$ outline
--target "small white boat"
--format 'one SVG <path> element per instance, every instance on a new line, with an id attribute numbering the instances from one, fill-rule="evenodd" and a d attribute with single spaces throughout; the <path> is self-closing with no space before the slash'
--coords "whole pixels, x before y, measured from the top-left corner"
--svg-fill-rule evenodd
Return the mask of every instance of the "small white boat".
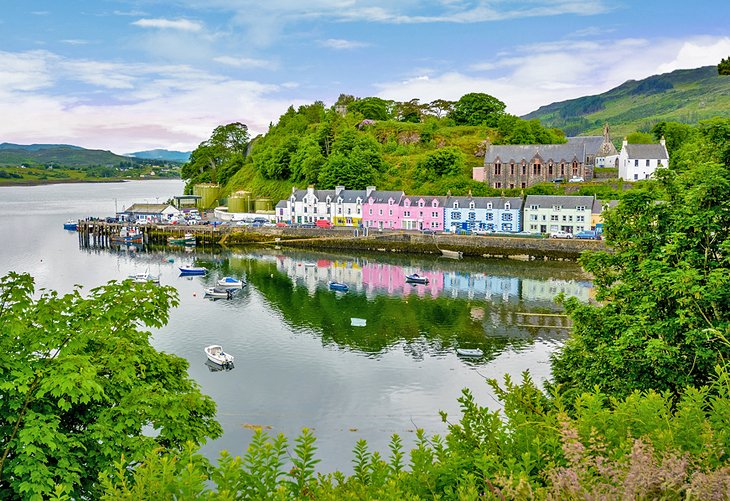
<path id="1" fill-rule="evenodd" d="M 152 275 L 148 272 L 141 273 L 137 273 L 128 277 L 135 283 L 154 283 L 159 284 L 159 276 Z"/>
<path id="2" fill-rule="evenodd" d="M 204 348 L 207 358 L 212 362 L 216 364 L 224 367 L 228 366 L 232 366 L 234 359 L 232 355 L 225 353 L 220 345 L 211 345 Z"/>
<path id="3" fill-rule="evenodd" d="M 210 287 L 205 289 L 204 288 L 204 293 L 205 297 L 214 298 L 221 298 L 230 299 L 233 294 L 233 289 L 222 288 L 216 287 Z"/>
<path id="4" fill-rule="evenodd" d="M 476 349 L 458 348 L 456 351 L 458 356 L 465 357 L 478 358 L 483 356 L 484 354 L 482 350 L 477 348 Z"/>
<path id="5" fill-rule="evenodd" d="M 460 251 L 456 251 L 443 249 L 440 249 L 440 253 L 441 252 L 443 257 L 445 257 L 453 259 L 462 259 L 464 254 Z"/>
<path id="6" fill-rule="evenodd" d="M 406 275 L 406 282 L 414 284 L 429 284 L 429 279 L 416 273 L 412 273 L 414 274 Z"/>
<path id="7" fill-rule="evenodd" d="M 242 288 L 245 283 L 241 280 L 239 280 L 234 277 L 227 276 L 217 281 L 218 287 L 228 289 L 238 289 Z"/>

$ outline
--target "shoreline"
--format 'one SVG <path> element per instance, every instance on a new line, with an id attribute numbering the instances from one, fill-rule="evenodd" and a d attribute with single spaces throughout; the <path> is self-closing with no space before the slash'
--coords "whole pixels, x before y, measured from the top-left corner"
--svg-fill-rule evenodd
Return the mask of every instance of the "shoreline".
<path id="1" fill-rule="evenodd" d="M 181 178 L 175 178 L 157 177 L 155 178 L 132 179 L 122 178 L 98 179 L 70 179 L 36 180 L 22 180 L 7 182 L 3 179 L 0 179 L 0 187 L 29 186 L 36 186 L 58 184 L 69 184 L 108 183 L 122 183 L 132 181 L 148 181 L 171 180 L 178 180 Z"/>

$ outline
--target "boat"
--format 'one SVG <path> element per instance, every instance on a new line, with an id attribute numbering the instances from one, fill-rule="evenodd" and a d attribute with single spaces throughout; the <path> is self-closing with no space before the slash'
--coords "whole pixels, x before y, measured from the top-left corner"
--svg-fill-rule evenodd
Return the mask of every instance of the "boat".
<path id="1" fill-rule="evenodd" d="M 226 289 L 238 289 L 242 288 L 245 282 L 234 277 L 227 276 L 217 281 L 218 287 Z"/>
<path id="2" fill-rule="evenodd" d="M 477 348 L 473 349 L 463 348 L 457 348 L 456 352 L 458 356 L 465 357 L 478 358 L 483 356 L 484 354 L 482 350 Z"/>
<path id="3" fill-rule="evenodd" d="M 427 277 L 418 275 L 417 273 L 412 273 L 414 274 L 406 275 L 406 282 L 416 284 L 427 284 L 429 283 L 429 279 Z"/>
<path id="4" fill-rule="evenodd" d="M 117 243 L 143 243 L 143 234 L 136 228 L 129 228 L 125 227 L 121 229 L 119 234 L 115 234 L 111 236 L 111 241 Z"/>
<path id="5" fill-rule="evenodd" d="M 207 268 L 202 267 L 188 266 L 180 266 L 179 269 L 182 275 L 204 275 L 208 272 Z"/>
<path id="6" fill-rule="evenodd" d="M 223 367 L 232 366 L 234 361 L 234 357 L 232 355 L 225 353 L 220 345 L 211 345 L 204 348 L 208 360 Z"/>
<path id="7" fill-rule="evenodd" d="M 330 290 L 345 292 L 349 290 L 349 288 L 346 284 L 332 281 L 331 280 L 328 284 Z"/>
<path id="8" fill-rule="evenodd" d="M 186 233 L 183 237 L 176 236 L 172 236 L 168 237 L 168 244 L 173 245 L 196 245 L 196 236 L 190 233 Z"/>
<path id="9" fill-rule="evenodd" d="M 219 298 L 230 299 L 233 295 L 233 289 L 230 289 L 215 287 L 204 288 L 204 293 L 205 297 L 218 299 Z"/>
<path id="10" fill-rule="evenodd" d="M 129 277 L 133 282 L 138 283 L 154 283 L 159 284 L 159 276 L 152 275 L 148 272 L 141 273 L 137 273 L 133 275 L 129 275 Z"/>
<path id="11" fill-rule="evenodd" d="M 77 231 L 78 227 L 78 223 L 76 220 L 70 219 L 65 222 L 63 226 L 65 230 L 76 231 Z"/>
<path id="12" fill-rule="evenodd" d="M 453 259 L 462 259 L 463 257 L 463 252 L 443 249 L 439 249 L 442 254 L 443 257 L 445 257 Z"/>

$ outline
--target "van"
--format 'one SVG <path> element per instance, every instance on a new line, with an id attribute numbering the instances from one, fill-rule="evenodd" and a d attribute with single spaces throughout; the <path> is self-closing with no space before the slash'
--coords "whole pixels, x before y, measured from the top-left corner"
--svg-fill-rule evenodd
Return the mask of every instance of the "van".
<path id="1" fill-rule="evenodd" d="M 328 229 L 332 227 L 332 225 L 330 221 L 323 219 L 316 221 L 316 226 L 320 228 L 326 228 Z"/>

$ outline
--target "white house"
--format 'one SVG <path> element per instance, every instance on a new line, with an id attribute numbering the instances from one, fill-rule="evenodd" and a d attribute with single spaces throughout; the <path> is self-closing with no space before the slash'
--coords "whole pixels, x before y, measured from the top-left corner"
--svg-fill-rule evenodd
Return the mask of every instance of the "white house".
<path id="1" fill-rule="evenodd" d="M 309 186 L 306 190 L 298 190 L 294 187 L 289 198 L 289 212 L 291 224 L 313 224 L 320 220 L 325 219 L 332 222 L 332 204 L 335 194 L 335 190 L 315 190 L 313 186 Z"/>
<path id="2" fill-rule="evenodd" d="M 174 217 L 178 216 L 182 212 L 169 204 L 142 204 L 138 203 L 131 206 L 122 212 L 126 219 L 130 221 L 134 221 L 139 223 L 152 222 L 162 222 L 169 221 Z"/>
<path id="3" fill-rule="evenodd" d="M 561 230 L 573 234 L 585 230 L 591 229 L 592 219 L 592 208 L 594 200 L 593 196 L 563 196 L 527 195 L 524 205 L 524 215 L 523 226 L 524 230 L 530 233 L 549 233 Z"/>
<path id="4" fill-rule="evenodd" d="M 668 167 L 669 161 L 668 151 L 667 150 L 663 136 L 659 144 L 629 144 L 625 138 L 619 155 L 619 177 L 627 181 L 649 179 L 658 168 L 664 168 Z"/>

